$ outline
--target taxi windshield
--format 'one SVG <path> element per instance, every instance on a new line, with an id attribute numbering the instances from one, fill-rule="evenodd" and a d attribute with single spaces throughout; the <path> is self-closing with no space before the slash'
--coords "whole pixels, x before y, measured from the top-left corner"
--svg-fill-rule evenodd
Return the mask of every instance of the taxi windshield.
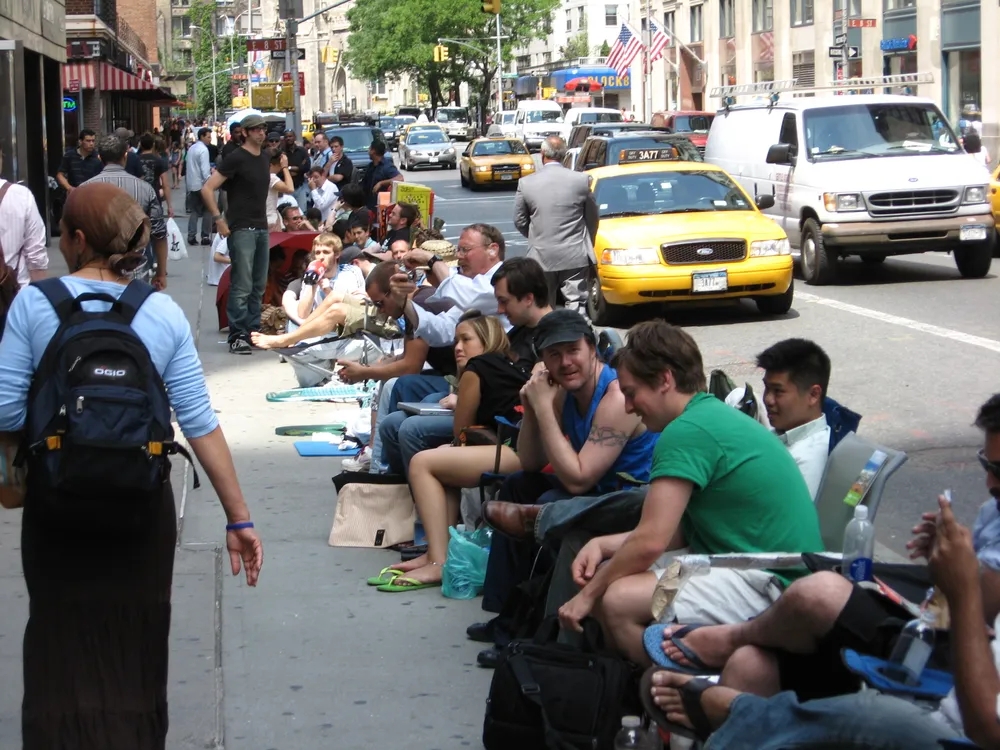
<path id="1" fill-rule="evenodd" d="M 724 172 L 691 170 L 663 172 L 623 174 L 601 178 L 594 189 L 600 217 L 609 218 L 631 216 L 700 212 L 741 211 L 752 210 L 750 202 L 736 184 Z"/>
<path id="2" fill-rule="evenodd" d="M 520 141 L 500 140 L 495 141 L 485 141 L 477 143 L 473 148 L 472 156 L 489 156 L 498 155 L 525 154 L 529 153 Z"/>
<path id="3" fill-rule="evenodd" d="M 806 109 L 803 121 L 806 138 L 807 155 L 811 159 L 856 159 L 911 154 L 915 152 L 932 153 L 953 153 L 959 151 L 958 140 L 950 126 L 932 103 L 908 103 L 878 103 Z"/>

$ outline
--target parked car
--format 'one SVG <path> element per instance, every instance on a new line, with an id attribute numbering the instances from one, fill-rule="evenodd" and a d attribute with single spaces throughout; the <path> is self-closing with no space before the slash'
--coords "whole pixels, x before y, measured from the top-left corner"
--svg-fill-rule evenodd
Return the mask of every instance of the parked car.
<path id="1" fill-rule="evenodd" d="M 413 127 L 409 127 L 399 146 L 399 153 L 400 165 L 403 170 L 412 170 L 419 166 L 438 166 L 449 169 L 455 169 L 457 165 L 457 152 L 455 146 L 443 129 L 436 127 Z"/>
<path id="2" fill-rule="evenodd" d="M 621 112 L 617 109 L 597 107 L 575 107 L 568 110 L 564 115 L 560 134 L 564 139 L 568 139 L 573 126 L 584 124 L 618 123 L 624 121 Z"/>

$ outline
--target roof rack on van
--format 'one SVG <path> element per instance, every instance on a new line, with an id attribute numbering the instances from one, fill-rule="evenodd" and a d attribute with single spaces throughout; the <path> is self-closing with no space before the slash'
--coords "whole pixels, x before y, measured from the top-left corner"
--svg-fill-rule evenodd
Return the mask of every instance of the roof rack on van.
<path id="1" fill-rule="evenodd" d="M 737 96 L 769 96 L 771 105 L 776 104 L 782 92 L 799 95 L 833 91 L 851 91 L 863 89 L 873 89 L 883 87 L 908 87 L 919 84 L 934 83 L 933 75 L 929 73 L 908 73 L 903 74 L 850 78 L 832 81 L 826 85 L 802 87 L 796 86 L 797 79 L 777 81 L 767 81 L 750 84 L 716 87 L 711 89 L 709 96 L 723 98 L 723 106 L 727 109 L 733 105 Z"/>

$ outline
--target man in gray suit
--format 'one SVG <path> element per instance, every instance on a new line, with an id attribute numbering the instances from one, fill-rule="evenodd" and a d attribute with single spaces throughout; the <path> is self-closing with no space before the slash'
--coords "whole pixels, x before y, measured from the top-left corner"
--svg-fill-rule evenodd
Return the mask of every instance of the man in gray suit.
<path id="1" fill-rule="evenodd" d="M 542 167 L 536 174 L 520 179 L 515 199 L 514 222 L 516 227 L 530 242 L 528 256 L 539 262 L 544 270 L 553 303 L 561 296 L 565 306 L 585 315 L 590 265 L 596 262 L 593 245 L 598 223 L 597 206 L 589 185 L 589 178 L 583 173 L 567 170 L 561 163 L 566 151 L 565 141 L 560 136 L 549 136 L 541 145 Z"/>

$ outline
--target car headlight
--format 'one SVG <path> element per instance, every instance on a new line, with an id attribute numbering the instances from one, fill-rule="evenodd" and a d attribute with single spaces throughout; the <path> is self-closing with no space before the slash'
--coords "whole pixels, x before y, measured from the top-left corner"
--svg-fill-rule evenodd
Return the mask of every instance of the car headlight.
<path id="1" fill-rule="evenodd" d="M 455 152 L 454 148 L 449 148 L 443 153 L 448 154 L 454 154 Z"/>
<path id="2" fill-rule="evenodd" d="M 489 166 L 477 166 L 474 168 L 476 172 L 487 172 L 491 171 L 491 167 Z"/>
<path id="3" fill-rule="evenodd" d="M 823 196 L 825 209 L 830 212 L 840 212 L 859 211 L 865 209 L 864 201 L 859 193 L 824 193 Z"/>
<path id="4" fill-rule="evenodd" d="M 965 188 L 963 203 L 968 204 L 984 203 L 987 199 L 987 185 L 978 185 Z"/>
<path id="5" fill-rule="evenodd" d="M 750 257 L 777 256 L 786 255 L 790 255 L 790 245 L 788 239 L 782 239 L 778 240 L 767 240 L 751 242 L 750 249 Z"/>
<path id="6" fill-rule="evenodd" d="M 533 171 L 534 169 L 534 164 L 532 163 L 529 164 L 527 163 L 521 165 L 521 171 L 524 172 Z"/>
<path id="7" fill-rule="evenodd" d="M 638 265 L 658 265 L 660 261 L 658 249 L 650 247 L 633 247 L 631 248 L 609 248 L 604 250 L 601 257 L 601 263 L 605 265 L 619 265 L 623 266 Z"/>

